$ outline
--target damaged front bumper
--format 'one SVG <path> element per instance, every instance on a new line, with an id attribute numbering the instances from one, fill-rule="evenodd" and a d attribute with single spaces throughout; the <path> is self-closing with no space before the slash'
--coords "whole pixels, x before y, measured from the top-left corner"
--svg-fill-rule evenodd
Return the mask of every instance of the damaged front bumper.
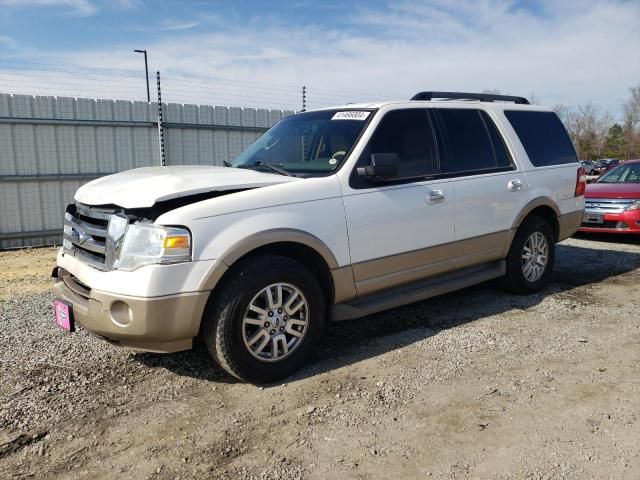
<path id="1" fill-rule="evenodd" d="M 167 353 L 191 349 L 194 336 L 198 335 L 201 320 L 210 292 L 203 291 L 146 298 L 104 292 L 89 288 L 68 271 L 60 267 L 56 267 L 53 272 L 54 291 L 57 297 L 71 304 L 75 321 L 89 332 L 121 346 L 139 350 Z"/>

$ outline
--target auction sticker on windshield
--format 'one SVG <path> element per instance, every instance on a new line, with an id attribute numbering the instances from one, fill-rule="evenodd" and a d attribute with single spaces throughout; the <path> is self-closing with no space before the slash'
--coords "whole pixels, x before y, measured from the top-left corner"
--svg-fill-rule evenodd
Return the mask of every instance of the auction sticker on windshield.
<path id="1" fill-rule="evenodd" d="M 342 111 L 334 114 L 331 120 L 353 120 L 362 121 L 366 120 L 371 112 L 365 111 Z"/>

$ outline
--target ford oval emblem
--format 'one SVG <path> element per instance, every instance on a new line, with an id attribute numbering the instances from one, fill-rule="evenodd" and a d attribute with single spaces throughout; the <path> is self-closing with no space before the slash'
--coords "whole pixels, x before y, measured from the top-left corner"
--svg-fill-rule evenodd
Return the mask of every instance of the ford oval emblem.
<path id="1" fill-rule="evenodd" d="M 81 245 L 87 241 L 90 237 L 90 235 L 86 234 L 75 229 L 72 229 L 71 236 L 73 243 L 78 244 L 76 245 Z"/>

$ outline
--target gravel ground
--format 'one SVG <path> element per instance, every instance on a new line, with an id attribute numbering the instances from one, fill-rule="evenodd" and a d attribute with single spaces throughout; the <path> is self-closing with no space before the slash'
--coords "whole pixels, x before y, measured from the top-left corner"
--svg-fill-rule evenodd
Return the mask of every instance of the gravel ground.
<path id="1" fill-rule="evenodd" d="M 616 478 L 639 479 L 640 456 L 640 241 L 579 237 L 560 243 L 553 283 L 545 292 L 526 297 L 508 295 L 489 283 L 438 298 L 331 327 L 314 362 L 285 383 L 262 388 L 237 383 L 214 366 L 203 350 L 167 355 L 129 352 L 99 341 L 81 331 L 70 336 L 53 325 L 48 277 L 55 259 L 54 249 L 0 253 L 0 419 L 0 478 L 129 478 L 133 479 L 218 478 L 281 479 L 370 478 Z"/>

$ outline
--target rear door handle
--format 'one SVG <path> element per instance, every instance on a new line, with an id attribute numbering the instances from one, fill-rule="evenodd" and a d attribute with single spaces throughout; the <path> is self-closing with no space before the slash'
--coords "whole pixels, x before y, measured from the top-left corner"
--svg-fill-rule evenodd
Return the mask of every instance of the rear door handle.
<path id="1" fill-rule="evenodd" d="M 512 192 L 514 192 L 521 191 L 522 187 L 522 183 L 519 179 L 515 179 L 508 182 L 508 190 Z"/>
<path id="2" fill-rule="evenodd" d="M 426 199 L 427 203 L 430 204 L 434 204 L 441 203 L 445 200 L 445 195 L 443 191 L 441 190 L 431 190 L 428 195 Z"/>

